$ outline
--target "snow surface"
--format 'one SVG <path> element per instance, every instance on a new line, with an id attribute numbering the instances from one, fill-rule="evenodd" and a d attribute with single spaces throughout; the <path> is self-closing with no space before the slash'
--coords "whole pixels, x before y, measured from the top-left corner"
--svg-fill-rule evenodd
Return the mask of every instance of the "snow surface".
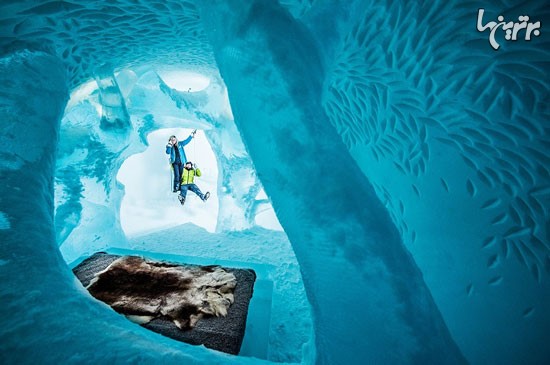
<path id="1" fill-rule="evenodd" d="M 548 50 L 544 25 L 550 22 L 550 8 L 542 2 L 486 2 L 485 22 L 502 15 L 512 22 L 522 14 L 542 23 L 542 32 L 530 40 L 505 41 L 504 31 L 496 31 L 502 48 L 495 52 L 488 43 L 489 33 L 475 30 L 477 6 L 456 0 L 423 2 L 350 0 L 344 4 L 318 1 L 174 0 L 140 2 L 117 0 L 89 2 L 3 1 L 0 7 L 0 120 L 0 277 L 1 359 L 7 363 L 122 363 L 266 363 L 274 361 L 329 364 L 404 363 L 542 364 L 549 361 L 550 303 L 550 170 Z M 88 296 L 67 266 L 98 250 L 137 251 L 179 260 L 214 261 L 255 267 L 262 276 L 243 356 L 231 356 L 173 341 L 134 325 Z M 201 223 L 180 225 L 141 237 L 127 225 L 144 217 L 128 217 L 129 196 L 145 194 L 119 173 L 135 160 L 154 152 L 154 134 L 171 128 L 199 129 L 213 152 L 216 169 L 213 192 L 218 212 Z M 177 74 L 194 75 L 203 82 L 200 86 L 181 85 Z M 156 210 L 142 232 L 159 228 L 161 212 Z M 177 241 L 164 241 L 176 231 Z"/>

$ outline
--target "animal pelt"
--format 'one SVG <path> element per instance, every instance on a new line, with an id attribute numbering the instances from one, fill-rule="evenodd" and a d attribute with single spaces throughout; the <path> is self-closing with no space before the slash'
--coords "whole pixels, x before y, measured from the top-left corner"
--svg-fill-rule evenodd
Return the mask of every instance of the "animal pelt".
<path id="1" fill-rule="evenodd" d="M 87 288 L 94 297 L 108 304 L 116 311 L 141 324 L 146 323 L 155 318 L 164 317 L 172 320 L 179 329 L 189 329 L 195 326 L 196 322 L 205 315 L 226 316 L 229 307 L 234 301 L 233 291 L 236 285 L 236 277 L 218 266 L 186 266 L 148 260 L 135 256 L 123 256 L 110 264 L 106 269 L 96 274 Z"/>

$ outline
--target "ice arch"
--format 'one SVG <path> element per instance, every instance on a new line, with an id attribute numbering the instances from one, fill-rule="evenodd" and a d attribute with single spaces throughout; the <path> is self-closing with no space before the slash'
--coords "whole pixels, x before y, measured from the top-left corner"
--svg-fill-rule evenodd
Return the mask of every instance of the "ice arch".
<path id="1" fill-rule="evenodd" d="M 518 363 L 522 360 L 534 363 L 547 359 L 548 297 L 548 213 L 549 191 L 547 50 L 540 41 L 510 43 L 499 55 L 490 50 L 485 36 L 471 31 L 476 9 L 468 9 L 456 2 L 413 3 L 348 1 L 346 8 L 307 2 L 215 2 L 208 5 L 187 1 L 137 4 L 121 1 L 83 5 L 75 2 L 54 1 L 46 3 L 10 2 L 2 3 L 2 105 L 0 238 L 4 245 L 0 256 L 3 301 L 1 338 L 10 359 L 26 363 L 37 354 L 48 354 L 52 362 L 110 361 L 123 349 L 128 362 L 151 361 L 161 354 L 167 362 L 186 360 L 199 363 L 244 362 L 184 346 L 175 349 L 161 338 L 153 347 L 149 339 L 83 300 L 56 249 L 52 212 L 52 175 L 58 122 L 70 90 L 95 75 L 108 85 L 113 69 L 168 61 L 212 72 L 217 64 L 229 90 L 237 122 L 264 185 L 299 256 L 315 316 L 317 361 L 349 363 L 355 360 L 421 363 L 462 362 L 419 272 L 401 242 L 402 238 L 414 256 L 459 347 L 472 362 Z M 341 164 L 335 168 L 344 178 L 319 175 L 325 162 L 337 156 Z M 519 10 L 547 21 L 549 9 L 523 4 Z M 354 191 L 354 200 L 327 193 L 335 185 Z M 114 109 L 109 117 L 124 121 L 124 108 Z M 31 148 L 20 142 L 21 130 L 33 142 Z M 70 326 L 58 319 L 69 314 L 77 321 Z M 349 287 L 333 282 L 336 276 L 350 280 Z M 255 135 L 253 122 L 265 128 L 266 134 Z M 316 182 L 314 197 L 301 194 Z M 122 333 L 129 337 L 124 346 L 116 343 Z M 291 162 L 284 171 L 272 161 Z M 400 232 L 395 229 L 385 212 L 389 212 Z M 124 122 L 105 126 L 123 129 Z M 93 344 L 70 333 L 94 339 Z M 55 291 L 46 289 L 56 281 Z"/>

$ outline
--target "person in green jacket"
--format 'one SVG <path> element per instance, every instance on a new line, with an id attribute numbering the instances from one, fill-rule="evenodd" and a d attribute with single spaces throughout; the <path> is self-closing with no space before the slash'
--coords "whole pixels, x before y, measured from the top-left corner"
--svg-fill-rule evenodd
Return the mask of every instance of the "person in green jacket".
<path id="1" fill-rule="evenodd" d="M 191 161 L 187 161 L 182 172 L 180 188 L 180 194 L 177 196 L 182 206 L 184 205 L 188 189 L 191 190 L 205 202 L 209 198 L 210 194 L 208 191 L 204 194 L 200 191 L 199 187 L 194 183 L 194 176 L 200 177 L 202 175 L 200 169 L 198 169 L 197 165 L 192 163 Z"/>

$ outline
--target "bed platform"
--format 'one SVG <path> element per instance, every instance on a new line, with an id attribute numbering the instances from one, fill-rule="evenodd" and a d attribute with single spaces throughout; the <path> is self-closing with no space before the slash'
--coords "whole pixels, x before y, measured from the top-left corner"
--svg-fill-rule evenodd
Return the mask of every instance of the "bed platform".
<path id="1" fill-rule="evenodd" d="M 148 329 L 173 339 L 195 345 L 203 345 L 211 349 L 235 355 L 239 354 L 245 332 L 248 309 L 252 295 L 256 274 L 252 269 L 238 269 L 221 267 L 226 271 L 233 274 L 236 280 L 236 285 L 233 292 L 234 302 L 229 306 L 226 317 L 205 316 L 197 321 L 194 327 L 189 329 L 179 329 L 171 319 L 161 317 L 141 325 Z M 87 287 L 97 274 L 103 271 L 116 260 L 124 256 L 110 254 L 103 252 L 99 252 L 87 258 L 72 270 L 84 287 Z M 201 266 L 167 262 L 168 266 L 201 267 Z"/>

